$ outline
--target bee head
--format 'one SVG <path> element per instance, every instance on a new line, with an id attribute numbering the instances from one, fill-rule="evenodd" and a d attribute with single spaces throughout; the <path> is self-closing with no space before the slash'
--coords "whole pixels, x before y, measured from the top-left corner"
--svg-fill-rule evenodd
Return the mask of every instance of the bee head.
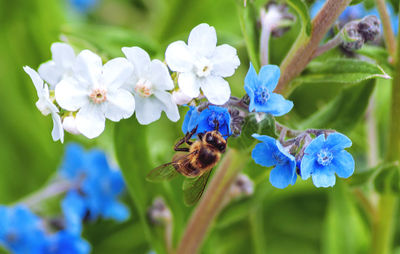
<path id="1" fill-rule="evenodd" d="M 205 142 L 211 145 L 221 152 L 225 152 L 226 146 L 226 141 L 218 131 L 212 131 L 205 133 L 205 134 L 203 138 L 203 142 Z"/>

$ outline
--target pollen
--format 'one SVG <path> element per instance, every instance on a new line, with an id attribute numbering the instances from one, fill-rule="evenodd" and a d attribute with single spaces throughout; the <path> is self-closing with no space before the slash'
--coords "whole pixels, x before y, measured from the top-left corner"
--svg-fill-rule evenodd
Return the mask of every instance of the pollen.
<path id="1" fill-rule="evenodd" d="M 260 87 L 254 92 L 255 96 L 255 101 L 259 104 L 264 104 L 269 100 L 270 96 L 269 90 L 265 87 Z"/>
<path id="2" fill-rule="evenodd" d="M 89 96 L 94 103 L 97 104 L 103 103 L 103 102 L 107 100 L 107 93 L 106 89 L 96 88 L 95 89 L 94 88 Z"/>
<path id="3" fill-rule="evenodd" d="M 147 97 L 151 96 L 153 94 L 152 89 L 152 84 L 149 80 L 141 78 L 136 84 L 134 89 L 136 93 L 142 97 L 146 98 Z"/>
<path id="4" fill-rule="evenodd" d="M 331 162 L 333 158 L 333 154 L 329 151 L 326 149 L 322 149 L 317 155 L 317 160 L 320 165 L 325 166 L 329 165 Z"/>

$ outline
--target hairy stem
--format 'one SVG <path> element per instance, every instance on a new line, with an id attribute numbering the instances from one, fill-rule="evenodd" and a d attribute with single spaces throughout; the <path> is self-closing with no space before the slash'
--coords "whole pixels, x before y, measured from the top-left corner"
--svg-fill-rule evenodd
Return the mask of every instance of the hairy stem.
<path id="1" fill-rule="evenodd" d="M 386 7 L 385 0 L 375 0 L 378 11 L 382 22 L 384 38 L 389 54 L 392 58 L 395 56 L 396 52 L 396 41 L 394 33 L 392 27 L 389 15 Z"/>
<path id="2" fill-rule="evenodd" d="M 247 155 L 240 154 L 240 152 L 233 149 L 228 150 L 204 194 L 198 205 L 195 209 L 191 217 L 178 247 L 177 254 L 184 254 L 189 253 L 194 254 L 198 252 L 205 237 L 216 216 L 217 216 L 223 205 L 224 198 L 229 190 L 229 188 L 243 167 L 243 166 L 246 161 Z"/>
<path id="3" fill-rule="evenodd" d="M 394 234 L 394 228 L 396 215 L 398 204 L 398 197 L 390 193 L 384 193 L 379 197 L 378 210 L 375 222 L 372 229 L 372 244 L 371 253 L 376 254 L 386 254 L 391 253 L 392 245 Z M 396 59 L 395 69 L 393 73 L 395 74 L 392 84 L 392 88 L 391 109 L 387 153 L 385 158 L 386 162 L 394 162 L 400 160 L 400 131 L 399 133 L 400 125 L 400 60 L 400 40 L 398 40 L 395 61 Z"/>
<path id="4" fill-rule="evenodd" d="M 279 82 L 275 91 L 284 95 L 288 93 L 290 89 L 289 84 L 290 81 L 301 73 L 312 59 L 312 57 L 318 47 L 320 42 L 342 12 L 349 4 L 352 0 L 327 0 L 323 7 L 312 21 L 312 29 L 311 34 L 308 38 L 304 33 L 301 33 L 280 66 L 281 70 L 281 76 Z"/>

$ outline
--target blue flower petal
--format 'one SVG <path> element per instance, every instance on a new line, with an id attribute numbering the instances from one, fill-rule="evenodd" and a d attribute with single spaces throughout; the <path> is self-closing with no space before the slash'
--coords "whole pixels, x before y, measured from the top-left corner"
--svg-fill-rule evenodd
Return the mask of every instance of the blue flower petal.
<path id="1" fill-rule="evenodd" d="M 270 97 L 266 103 L 262 105 L 256 104 L 255 103 L 255 108 L 256 112 L 263 112 L 271 114 L 274 116 L 281 116 L 289 112 L 293 107 L 293 102 L 285 99 L 282 95 L 274 93 L 270 93 Z"/>
<path id="2" fill-rule="evenodd" d="M 319 170 L 314 172 L 313 171 L 312 178 L 313 182 L 316 187 L 331 187 L 335 185 L 336 179 L 335 175 L 326 173 L 321 170 Z"/>
<path id="3" fill-rule="evenodd" d="M 305 155 L 304 156 L 301 161 L 300 172 L 301 177 L 303 180 L 307 180 L 311 175 L 312 174 L 315 167 L 316 160 L 315 156 Z"/>
<path id="4" fill-rule="evenodd" d="M 128 219 L 130 215 L 129 209 L 126 206 L 119 202 L 115 201 L 115 202 L 110 203 L 106 208 L 103 215 L 104 215 L 105 218 L 110 218 L 120 222 L 124 221 Z"/>
<path id="5" fill-rule="evenodd" d="M 282 189 L 286 187 L 290 184 L 294 184 L 293 180 L 293 178 L 295 182 L 295 162 L 293 161 L 288 161 L 288 163 L 280 165 L 278 165 L 273 169 L 271 170 L 269 180 L 270 182 L 274 187 Z"/>
<path id="6" fill-rule="evenodd" d="M 351 154 L 344 150 L 341 151 L 337 153 L 336 153 L 334 158 L 332 161 L 335 170 L 337 175 L 342 178 L 347 178 L 351 176 L 354 172 L 355 167 L 355 163 L 353 158 Z"/>
<path id="7" fill-rule="evenodd" d="M 352 145 L 352 141 L 347 137 L 344 135 L 340 133 L 334 132 L 336 133 L 331 133 L 328 137 L 325 144 L 329 149 L 331 152 L 334 152 L 342 150 L 351 146 Z"/>
<path id="8" fill-rule="evenodd" d="M 251 98 L 252 94 L 254 97 L 254 90 L 257 86 L 259 82 L 257 73 L 252 64 L 251 62 L 250 65 L 249 69 L 247 73 L 244 81 L 245 85 L 244 87 L 247 93 Z M 249 92 L 248 90 L 249 88 Z"/>
<path id="9" fill-rule="evenodd" d="M 325 138 L 324 134 L 321 134 L 310 143 L 305 150 L 305 154 L 310 155 L 315 155 L 320 152 L 320 151 L 324 146 L 325 142 Z"/>
<path id="10" fill-rule="evenodd" d="M 185 135 L 188 132 L 190 132 L 189 127 L 189 123 L 191 119 L 193 113 L 195 109 L 195 107 L 191 106 L 189 106 L 189 110 L 186 114 L 184 118 L 184 120 L 182 126 L 182 131 Z"/>
<path id="11" fill-rule="evenodd" d="M 271 94 L 273 92 L 277 85 L 280 77 L 280 70 L 278 66 L 274 65 L 266 65 L 261 67 L 258 77 L 260 83 L 261 81 L 261 85 L 267 88 Z"/>
<path id="12" fill-rule="evenodd" d="M 82 146 L 72 143 L 67 145 L 64 158 L 62 165 L 60 169 L 60 174 L 64 177 L 70 179 L 74 179 L 74 178 L 79 176 L 85 169 L 84 163 L 85 157 L 85 153 L 82 147 Z"/>
<path id="13" fill-rule="evenodd" d="M 252 157 L 254 161 L 258 164 L 266 167 L 270 167 L 274 165 L 276 165 L 277 162 L 273 155 L 276 150 L 277 150 L 276 146 L 275 146 L 270 143 L 260 143 L 255 146 L 255 147 L 252 152 Z"/>

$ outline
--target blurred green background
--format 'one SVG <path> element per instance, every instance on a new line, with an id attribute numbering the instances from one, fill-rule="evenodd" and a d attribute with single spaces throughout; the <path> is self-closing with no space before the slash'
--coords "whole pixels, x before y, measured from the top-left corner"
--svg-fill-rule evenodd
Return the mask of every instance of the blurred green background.
<path id="1" fill-rule="evenodd" d="M 51 58 L 50 46 L 52 42 L 65 41 L 74 46 L 77 51 L 88 48 L 101 55 L 105 60 L 122 55 L 121 46 L 141 46 L 155 58 L 163 59 L 163 55 L 168 44 L 176 40 L 186 40 L 191 29 L 199 23 L 205 22 L 215 27 L 218 35 L 218 44 L 227 43 L 236 47 L 242 64 L 233 77 L 229 78 L 233 94 L 239 96 L 244 95 L 243 80 L 249 65 L 245 42 L 242 35 L 239 19 L 242 8 L 237 0 L 98 0 L 98 4 L 86 13 L 79 12 L 66 0 L 0 0 L 0 203 L 9 204 L 40 188 L 56 171 L 62 159 L 64 144 L 52 142 L 51 135 L 52 122 L 50 117 L 45 117 L 34 107 L 37 99 L 35 88 L 21 67 L 28 65 L 35 69 L 43 62 Z M 298 182 L 295 186 L 283 190 L 273 189 L 265 177 L 264 170 L 250 161 L 245 170 L 257 183 L 255 196 L 232 203 L 222 211 L 203 247 L 203 253 L 347 253 L 366 253 L 369 247 L 370 223 L 359 202 L 350 194 L 354 191 L 340 180 L 334 188 L 317 189 L 309 182 Z M 137 206 L 128 196 L 124 199 L 132 206 L 132 219 L 124 224 L 102 221 L 85 227 L 85 238 L 93 245 L 93 253 L 147 253 L 154 247 L 144 235 Z M 173 154 L 172 145 L 181 136 L 180 123 L 170 123 L 164 115 L 161 120 L 148 126 L 143 137 L 134 136 L 142 134 L 139 127 L 132 128 L 128 141 L 134 147 L 131 160 L 147 167 L 141 169 L 145 172 L 158 165 L 170 161 Z M 297 108 L 282 120 L 293 126 L 320 108 L 340 92 L 341 86 L 335 85 L 322 87 L 317 84 L 305 84 L 291 94 Z M 362 117 L 345 134 L 350 135 L 354 143 L 351 150 L 357 162 L 357 171 L 366 169 L 366 144 L 365 123 Z M 175 225 L 174 240 L 176 244 L 192 209 L 176 203 L 182 200 L 179 180 L 162 187 L 177 196 L 171 207 L 174 213 Z M 99 138 L 92 140 L 66 134 L 65 142 L 79 142 L 88 147 L 101 147 L 114 155 L 114 123 L 107 122 L 106 130 Z M 297 22 L 283 37 L 271 39 L 271 63 L 279 64 L 293 42 L 301 26 Z M 386 103 L 378 102 L 377 111 L 380 134 L 386 129 L 388 107 Z M 387 98 L 390 87 L 387 81 L 380 81 L 376 93 L 378 97 Z M 144 184 L 143 193 L 156 193 L 151 184 Z M 144 143 L 148 163 L 142 163 L 141 149 Z M 258 7 L 267 1 L 255 1 Z M 183 118 L 185 109 L 180 111 Z M 155 236 L 163 237 L 156 231 Z M 396 243 L 400 238 L 396 233 Z"/>

